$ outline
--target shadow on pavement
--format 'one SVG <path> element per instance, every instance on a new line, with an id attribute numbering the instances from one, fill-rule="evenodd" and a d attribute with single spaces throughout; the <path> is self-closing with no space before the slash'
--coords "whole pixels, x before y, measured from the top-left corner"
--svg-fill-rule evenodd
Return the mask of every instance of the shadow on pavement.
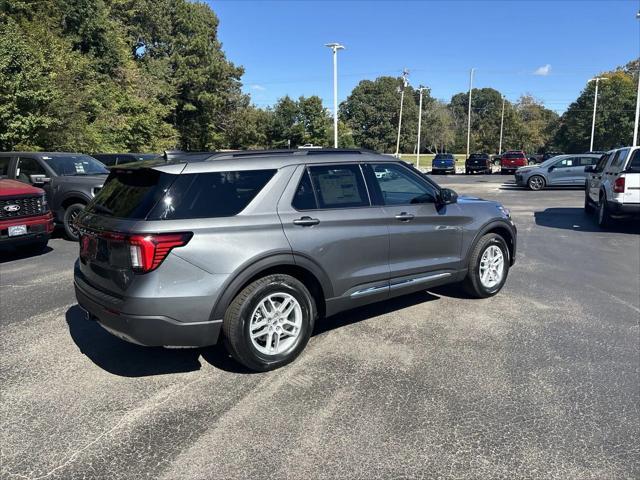
<path id="1" fill-rule="evenodd" d="M 213 366 L 222 370 L 234 373 L 254 373 L 233 360 L 221 343 L 212 347 L 193 349 L 168 349 L 160 347 L 145 347 L 129 343 L 114 336 L 105 330 L 95 321 L 86 319 L 84 312 L 79 306 L 75 305 L 66 312 L 66 319 L 72 339 L 83 354 L 99 367 L 112 374 L 127 377 L 138 377 L 194 371 L 201 368 L 200 357 Z M 423 291 L 408 295 L 361 307 L 318 321 L 313 332 L 313 336 L 381 315 L 429 301 L 437 300 L 439 296 Z M 443 295 L 449 295 L 449 290 L 442 290 Z"/>
<path id="2" fill-rule="evenodd" d="M 0 264 L 18 260 L 40 256 L 48 253 L 53 251 L 52 247 L 46 246 L 43 250 L 39 251 L 30 250 L 29 248 L 11 247 L 4 247 L 0 249 Z"/>
<path id="3" fill-rule="evenodd" d="M 84 312 L 79 306 L 73 305 L 66 313 L 66 319 L 72 339 L 79 348 L 81 352 L 102 369 L 116 375 L 128 377 L 139 377 L 163 374 L 194 371 L 200 369 L 201 365 L 199 359 L 201 349 L 167 349 L 160 347 L 143 347 L 126 342 L 112 335 L 101 327 L 97 322 L 86 319 Z"/>
<path id="4" fill-rule="evenodd" d="M 542 211 L 534 212 L 535 221 L 537 225 L 545 227 L 587 232 L 609 232 L 631 234 L 636 234 L 640 233 L 640 223 L 637 219 L 615 220 L 612 226 L 606 229 L 601 229 L 597 224 L 595 220 L 595 215 L 587 215 L 583 208 L 562 208 L 549 208 Z"/>

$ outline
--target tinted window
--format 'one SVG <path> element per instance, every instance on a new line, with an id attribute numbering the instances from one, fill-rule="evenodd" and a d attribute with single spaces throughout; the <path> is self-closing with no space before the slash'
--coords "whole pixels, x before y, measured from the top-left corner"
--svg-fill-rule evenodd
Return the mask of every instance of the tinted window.
<path id="1" fill-rule="evenodd" d="M 111 172 L 104 185 L 94 199 L 87 207 L 87 211 L 101 215 L 135 219 L 144 219 L 159 200 L 163 198 L 166 190 L 174 182 L 178 176 L 164 173 L 151 169 L 126 170 L 116 169 Z"/>
<path id="2" fill-rule="evenodd" d="M 45 169 L 40 165 L 36 159 L 31 158 L 27 158 L 21 157 L 18 161 L 16 176 L 18 180 L 23 182 L 30 183 L 30 175 L 46 175 Z"/>
<path id="3" fill-rule="evenodd" d="M 522 153 L 508 153 L 504 155 L 503 154 L 503 158 L 510 159 L 515 159 L 524 158 L 524 154 Z"/>
<path id="4" fill-rule="evenodd" d="M 636 149 L 626 169 L 633 172 L 640 172 L 640 149 Z"/>
<path id="5" fill-rule="evenodd" d="M 580 159 L 579 165 L 582 166 L 586 166 L 595 165 L 599 158 L 595 157 L 580 157 L 579 161 Z"/>
<path id="6" fill-rule="evenodd" d="M 611 155 L 605 154 L 600 157 L 600 158 L 597 163 L 595 168 L 596 172 L 602 172 L 604 169 L 607 163 L 610 156 Z"/>
<path id="7" fill-rule="evenodd" d="M 8 175 L 8 171 L 10 159 L 9 157 L 0 157 L 0 177 L 5 177 Z"/>
<path id="8" fill-rule="evenodd" d="M 625 150 L 620 150 L 616 155 L 616 157 L 610 166 L 615 167 L 621 167 L 624 163 L 627 157 L 629 150 L 627 149 L 623 149 Z"/>
<path id="9" fill-rule="evenodd" d="M 319 208 L 343 208 L 369 206 L 369 201 L 362 174 L 358 165 L 329 165 L 327 166 L 315 166 L 310 168 L 311 177 L 318 201 Z"/>
<path id="10" fill-rule="evenodd" d="M 101 162 L 87 155 L 57 155 L 53 157 L 42 156 L 43 160 L 55 171 L 57 175 L 65 176 L 106 174 L 110 173 Z"/>
<path id="11" fill-rule="evenodd" d="M 434 200 L 436 193 L 435 189 L 428 185 L 413 173 L 398 165 L 392 164 L 372 164 L 376 180 L 381 192 L 384 204 L 387 205 L 404 205 L 414 203 L 426 203 Z M 384 175 L 380 175 L 379 172 L 384 172 Z"/>
<path id="12" fill-rule="evenodd" d="M 248 205 L 274 175 L 276 169 L 264 170 L 216 172 L 179 175 L 161 202 L 159 202 L 149 216 L 148 219 L 174 219 L 226 217 L 238 214 Z"/>
<path id="13" fill-rule="evenodd" d="M 93 156 L 95 158 L 106 165 L 115 165 L 117 162 L 117 155 L 113 154 L 97 154 Z"/>
<path id="14" fill-rule="evenodd" d="M 575 166 L 577 165 L 577 161 L 578 159 L 574 157 L 569 157 L 571 158 L 566 158 L 556 162 L 554 165 L 557 168 L 563 168 Z"/>
<path id="15" fill-rule="evenodd" d="M 292 206 L 297 210 L 305 210 L 316 209 L 317 207 L 316 201 L 308 171 L 306 169 L 300 181 L 292 202 Z"/>

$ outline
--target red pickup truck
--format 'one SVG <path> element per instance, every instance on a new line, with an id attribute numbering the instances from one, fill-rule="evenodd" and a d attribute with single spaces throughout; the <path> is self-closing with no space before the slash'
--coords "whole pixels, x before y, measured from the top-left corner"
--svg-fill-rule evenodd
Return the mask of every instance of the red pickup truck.
<path id="1" fill-rule="evenodd" d="M 524 151 L 509 151 L 502 155 L 501 160 L 501 174 L 514 174 L 516 170 L 520 167 L 527 166 L 528 162 L 526 155 Z"/>
<path id="2" fill-rule="evenodd" d="M 0 247 L 13 246 L 34 251 L 42 251 L 47 245 L 50 235 L 54 228 L 53 217 L 47 203 L 44 190 L 14 180 L 0 179 Z"/>

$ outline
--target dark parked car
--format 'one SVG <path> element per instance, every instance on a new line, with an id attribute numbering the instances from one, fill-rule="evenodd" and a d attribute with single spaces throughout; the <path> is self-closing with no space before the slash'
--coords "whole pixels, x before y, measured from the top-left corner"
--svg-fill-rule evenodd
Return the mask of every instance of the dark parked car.
<path id="1" fill-rule="evenodd" d="M 492 173 L 492 169 L 490 157 L 487 153 L 474 153 L 469 156 L 465 163 L 465 174 L 481 173 L 490 174 Z"/>
<path id="2" fill-rule="evenodd" d="M 565 154 L 562 152 L 547 152 L 545 153 L 532 155 L 528 157 L 528 165 L 534 165 L 542 163 L 549 159 L 561 155 Z"/>
<path id="3" fill-rule="evenodd" d="M 131 163 L 141 161 L 158 159 L 162 155 L 151 153 L 147 154 L 143 153 L 96 153 L 91 156 L 108 166 Z"/>
<path id="4" fill-rule="evenodd" d="M 0 170 L 6 170 L 8 179 L 12 179 L 44 189 L 46 193 L 49 207 L 53 213 L 56 222 L 63 225 L 68 238 L 75 241 L 79 238 L 73 223 L 78 214 L 102 187 L 109 171 L 102 163 L 90 156 L 76 153 L 22 152 L 0 152 Z"/>
<path id="5" fill-rule="evenodd" d="M 489 297 L 501 291 L 516 255 L 516 229 L 507 210 L 497 202 L 458 196 L 397 159 L 358 150 L 299 149 L 282 152 L 262 151 L 216 154 L 206 161 L 183 161 L 152 167 L 113 168 L 106 184 L 77 220 L 81 232 L 80 255 L 74 270 L 76 296 L 81 307 L 109 331 L 123 339 L 146 346 L 209 346 L 222 338 L 233 357 L 248 368 L 261 371 L 277 368 L 293 360 L 304 349 L 317 320 L 351 308 L 448 283 L 463 282 L 472 297 Z"/>
<path id="6" fill-rule="evenodd" d="M 437 153 L 432 162 L 432 167 L 431 174 L 438 174 L 442 173 L 449 174 L 455 174 L 455 158 L 453 154 L 447 153 Z"/>
<path id="7" fill-rule="evenodd" d="M 519 168 L 528 165 L 528 161 L 526 156 L 523 151 L 509 151 L 501 156 L 501 174 L 512 174 Z"/>
<path id="8" fill-rule="evenodd" d="M 50 234 L 53 230 L 53 217 L 48 207 L 46 196 L 43 190 L 17 181 L 0 178 L 0 248 L 13 247 L 24 250 L 31 250 L 37 252 L 44 250 L 47 245 Z M 2 169 L 2 159 L 0 159 L 0 177 L 6 171 Z"/>

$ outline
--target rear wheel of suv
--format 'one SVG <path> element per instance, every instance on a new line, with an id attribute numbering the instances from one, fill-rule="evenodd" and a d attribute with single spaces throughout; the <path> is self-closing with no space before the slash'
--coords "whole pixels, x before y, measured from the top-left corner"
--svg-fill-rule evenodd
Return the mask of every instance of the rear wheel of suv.
<path id="1" fill-rule="evenodd" d="M 543 177 L 539 175 L 534 175 L 529 178 L 527 183 L 529 188 L 530 189 L 536 191 L 543 189 L 545 185 L 545 181 Z"/>
<path id="2" fill-rule="evenodd" d="M 505 240 L 498 234 L 491 233 L 485 235 L 478 241 L 471 254 L 469 263 L 467 276 L 465 280 L 465 288 L 470 295 L 477 298 L 484 298 L 492 296 L 499 292 L 506 281 L 509 269 L 509 251 Z"/>
<path id="3" fill-rule="evenodd" d="M 236 361 L 253 371 L 267 371 L 286 365 L 295 359 L 305 347 L 312 332 L 317 310 L 313 298 L 303 283 L 291 276 L 282 274 L 273 274 L 259 279 L 251 283 L 236 296 L 229 306 L 225 314 L 223 325 L 224 338 L 227 348 Z"/>
<path id="4" fill-rule="evenodd" d="M 600 228 L 605 228 L 611 225 L 612 221 L 609 211 L 607 203 L 606 197 L 603 193 L 599 199 L 597 215 L 597 223 Z"/>
<path id="5" fill-rule="evenodd" d="M 64 227 L 66 235 L 69 240 L 75 241 L 79 241 L 79 235 L 77 230 L 74 225 L 74 223 L 79 214 L 85 209 L 85 205 L 80 203 L 76 203 L 71 205 L 67 207 L 64 213 L 63 220 Z"/>

